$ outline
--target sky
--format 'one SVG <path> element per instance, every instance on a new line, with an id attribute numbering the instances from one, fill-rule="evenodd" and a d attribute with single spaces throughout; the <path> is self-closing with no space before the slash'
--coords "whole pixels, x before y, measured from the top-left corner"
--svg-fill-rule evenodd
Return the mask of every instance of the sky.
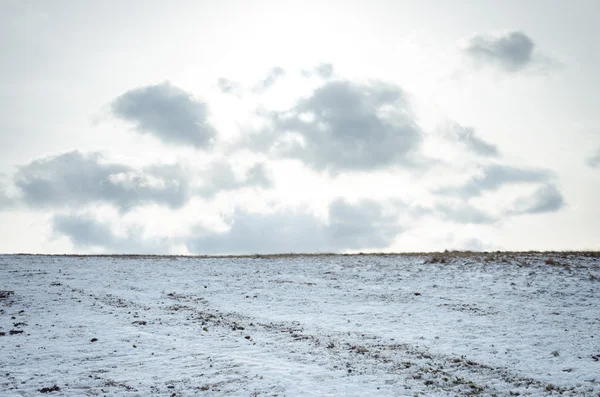
<path id="1" fill-rule="evenodd" d="M 452 250 L 599 250 L 600 246 L 600 118 L 597 89 L 600 85 L 600 28 L 596 23 L 600 2 L 592 1 L 362 1 L 148 1 L 0 0 L 0 197 L 0 252 L 61 253 L 246 254 L 297 252 L 406 252 Z"/>

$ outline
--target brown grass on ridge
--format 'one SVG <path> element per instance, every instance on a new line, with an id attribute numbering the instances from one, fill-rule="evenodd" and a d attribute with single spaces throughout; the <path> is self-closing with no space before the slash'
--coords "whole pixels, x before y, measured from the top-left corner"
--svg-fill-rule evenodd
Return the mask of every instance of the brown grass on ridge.
<path id="1" fill-rule="evenodd" d="M 206 259 L 221 258 L 225 259 L 230 258 L 254 258 L 258 259 L 265 258 L 273 259 L 282 258 L 305 257 L 340 256 L 389 256 L 412 257 L 428 257 L 435 263 L 444 263 L 454 259 L 480 257 L 489 258 L 493 260 L 510 257 L 528 255 L 565 258 L 570 257 L 577 257 L 600 258 L 600 251 L 480 251 L 446 251 L 440 252 L 404 252 L 340 253 L 290 253 L 256 254 L 216 255 L 176 255 L 154 254 L 40 254 L 18 253 L 9 255 L 22 256 L 38 256 L 61 257 L 86 258 L 90 257 L 124 259 L 166 259 L 189 258 Z"/>

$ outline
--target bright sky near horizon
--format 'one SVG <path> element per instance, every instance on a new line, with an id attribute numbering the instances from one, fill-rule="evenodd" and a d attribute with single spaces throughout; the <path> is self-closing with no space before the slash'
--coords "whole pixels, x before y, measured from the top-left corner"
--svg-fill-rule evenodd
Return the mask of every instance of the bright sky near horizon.
<path id="1" fill-rule="evenodd" d="M 497 250 L 600 250 L 600 116 L 597 90 L 600 85 L 600 29 L 597 24 L 598 1 L 328 1 L 148 1 L 0 0 L 0 107 L 0 252 L 65 253 L 178 253 L 203 254 L 309 252 L 430 251 L 448 249 Z"/>

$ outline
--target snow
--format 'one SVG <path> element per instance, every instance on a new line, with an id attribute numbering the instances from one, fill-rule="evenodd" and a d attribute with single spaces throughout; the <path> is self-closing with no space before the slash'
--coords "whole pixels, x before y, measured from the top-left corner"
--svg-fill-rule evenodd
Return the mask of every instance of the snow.
<path id="1" fill-rule="evenodd" d="M 0 396 L 37 396 L 44 387 L 52 396 L 219 396 L 356 396 L 555 395 L 600 396 L 600 262 L 597 255 L 532 253 L 514 254 L 489 254 L 446 255 L 446 263 L 431 263 L 431 255 L 369 255 L 263 256 L 235 258 L 0 255 L 0 291 L 15 291 L 9 296 L 0 295 L 0 378 Z"/>

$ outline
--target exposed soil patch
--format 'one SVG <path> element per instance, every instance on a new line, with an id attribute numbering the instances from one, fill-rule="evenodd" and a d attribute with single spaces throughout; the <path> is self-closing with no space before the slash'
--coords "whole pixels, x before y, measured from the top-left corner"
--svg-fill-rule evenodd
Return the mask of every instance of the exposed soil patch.
<path id="1" fill-rule="evenodd" d="M 39 389 L 39 392 L 44 393 L 50 393 L 59 391 L 62 389 L 59 387 L 60 386 L 54 385 L 50 387 L 46 387 Z"/>

